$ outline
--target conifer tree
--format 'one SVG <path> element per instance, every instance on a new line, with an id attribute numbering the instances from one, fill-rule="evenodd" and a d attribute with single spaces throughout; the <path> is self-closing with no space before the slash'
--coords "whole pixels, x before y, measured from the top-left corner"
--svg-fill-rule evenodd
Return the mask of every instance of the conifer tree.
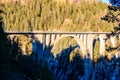
<path id="1" fill-rule="evenodd" d="M 120 35 L 120 1 L 118 0 L 109 0 L 109 2 L 113 5 L 109 5 L 108 7 L 108 11 L 109 10 L 107 14 L 103 17 L 100 19 L 107 21 L 108 23 L 112 23 L 115 24 L 113 31 L 112 30 L 110 34 L 107 34 L 107 36 L 106 40 L 110 39 L 110 37 L 116 37 L 117 41 L 117 45 L 115 46 L 114 47 L 109 45 L 110 46 L 107 46 L 106 50 L 109 52 L 117 50 L 118 51 L 120 51 L 120 45 L 119 41 L 120 43 L 119 39 L 120 41 L 119 37 L 120 39 L 119 33 Z"/>

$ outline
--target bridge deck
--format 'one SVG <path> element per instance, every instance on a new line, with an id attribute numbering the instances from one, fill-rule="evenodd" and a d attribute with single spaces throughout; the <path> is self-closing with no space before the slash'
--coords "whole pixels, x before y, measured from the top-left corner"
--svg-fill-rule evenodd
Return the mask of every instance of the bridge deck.
<path id="1" fill-rule="evenodd" d="M 4 33 L 9 34 L 108 34 L 112 32 L 37 32 L 39 31 L 35 32 L 16 32 L 8 31 Z"/>

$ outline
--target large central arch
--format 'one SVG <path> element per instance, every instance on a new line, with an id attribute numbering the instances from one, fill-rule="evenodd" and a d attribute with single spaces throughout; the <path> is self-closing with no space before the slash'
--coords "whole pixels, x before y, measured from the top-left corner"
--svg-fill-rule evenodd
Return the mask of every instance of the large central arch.
<path id="1" fill-rule="evenodd" d="M 60 37 L 55 39 L 53 43 L 51 43 L 51 46 L 55 46 L 53 45 L 57 44 L 57 42 L 64 38 L 69 37 L 71 37 L 75 39 L 75 40 L 78 44 L 79 45 L 82 52 L 82 54 L 84 57 L 87 53 L 87 48 L 86 47 L 80 38 L 74 35 L 64 35 L 60 36 Z"/>

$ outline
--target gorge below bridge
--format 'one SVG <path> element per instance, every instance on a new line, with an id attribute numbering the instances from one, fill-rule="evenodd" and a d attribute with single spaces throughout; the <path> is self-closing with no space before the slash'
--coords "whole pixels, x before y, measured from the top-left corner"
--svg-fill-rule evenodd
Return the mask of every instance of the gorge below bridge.
<path id="1" fill-rule="evenodd" d="M 105 51 L 106 43 L 105 37 L 106 39 L 106 34 L 108 34 L 111 32 L 14 32 L 9 31 L 5 32 L 7 35 L 11 35 L 12 37 L 18 35 L 27 35 L 31 36 L 31 38 L 33 41 L 36 37 L 39 40 L 43 47 L 42 46 L 43 50 L 44 53 L 45 48 L 48 46 L 54 46 L 54 44 L 55 44 L 60 40 L 63 38 L 67 37 L 71 37 L 75 39 L 78 44 L 78 46 L 80 47 L 80 51 L 81 50 L 84 57 L 88 57 L 88 53 L 90 56 L 89 55 L 90 59 L 93 59 L 94 51 L 94 46 L 96 45 L 96 41 L 98 40 L 100 44 L 98 45 L 100 46 L 99 49 L 99 53 L 100 55 L 104 55 Z M 112 36 L 111 38 L 110 36 L 110 41 L 113 47 L 117 46 L 116 45 L 116 36 Z M 120 36 L 118 36 L 119 37 L 120 39 Z"/>

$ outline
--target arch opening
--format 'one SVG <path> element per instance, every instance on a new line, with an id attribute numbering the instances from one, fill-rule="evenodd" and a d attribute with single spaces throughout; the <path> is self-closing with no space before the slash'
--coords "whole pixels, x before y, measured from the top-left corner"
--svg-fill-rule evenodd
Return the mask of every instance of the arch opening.
<path id="1" fill-rule="evenodd" d="M 72 35 L 68 36 L 70 35 L 64 35 L 66 36 L 61 36 L 57 39 L 54 40 L 54 43 L 52 43 L 52 47 L 53 46 L 51 50 L 51 54 L 52 52 L 55 58 L 57 54 L 60 53 L 66 49 L 70 50 L 69 49 L 70 47 L 75 48 L 73 49 L 78 48 L 79 48 L 79 50 L 81 54 L 79 54 L 83 57 L 85 54 L 86 49 L 87 50 L 84 44 L 80 39 L 80 38 L 75 37 L 77 36 L 70 36 Z"/>

